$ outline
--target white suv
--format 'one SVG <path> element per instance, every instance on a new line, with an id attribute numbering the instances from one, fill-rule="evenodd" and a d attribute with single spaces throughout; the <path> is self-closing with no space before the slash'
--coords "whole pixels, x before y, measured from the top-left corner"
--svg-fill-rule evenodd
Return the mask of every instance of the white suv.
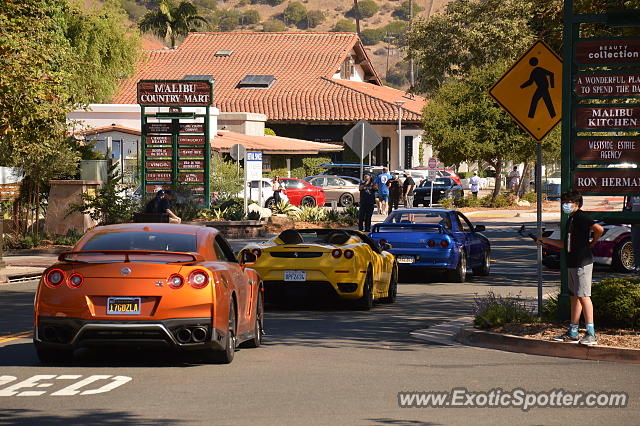
<path id="1" fill-rule="evenodd" d="M 273 197 L 273 189 L 272 179 L 268 178 L 263 178 L 260 180 L 255 180 L 247 182 L 248 198 L 260 204 L 260 200 L 263 207 L 271 208 L 275 201 Z M 280 196 L 283 201 L 288 201 L 288 197 L 281 191 Z M 244 193 L 240 192 L 237 196 L 244 199 Z M 259 190 L 260 185 L 261 186 L 262 192 L 261 197 Z"/>

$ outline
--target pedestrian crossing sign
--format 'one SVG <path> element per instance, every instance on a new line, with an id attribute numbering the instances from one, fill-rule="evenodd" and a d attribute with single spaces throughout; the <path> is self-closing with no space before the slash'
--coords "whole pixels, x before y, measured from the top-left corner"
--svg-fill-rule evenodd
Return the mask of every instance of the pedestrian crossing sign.
<path id="1" fill-rule="evenodd" d="M 490 95 L 495 99 L 502 108 L 512 116 L 519 125 L 538 141 L 542 141 L 551 130 L 560 122 L 562 115 L 562 59 L 547 45 L 541 40 L 535 42 L 489 91 Z"/>

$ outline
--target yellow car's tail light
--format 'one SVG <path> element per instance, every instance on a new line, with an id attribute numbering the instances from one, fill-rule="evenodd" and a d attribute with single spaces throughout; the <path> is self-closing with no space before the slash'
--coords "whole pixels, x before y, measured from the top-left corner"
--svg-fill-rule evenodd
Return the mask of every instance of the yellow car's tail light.
<path id="1" fill-rule="evenodd" d="M 334 258 L 340 258 L 342 255 L 342 250 L 340 249 L 333 249 L 331 253 Z"/>
<path id="2" fill-rule="evenodd" d="M 344 256 L 346 259 L 350 259 L 354 257 L 354 251 L 350 249 L 348 249 L 344 251 Z"/>

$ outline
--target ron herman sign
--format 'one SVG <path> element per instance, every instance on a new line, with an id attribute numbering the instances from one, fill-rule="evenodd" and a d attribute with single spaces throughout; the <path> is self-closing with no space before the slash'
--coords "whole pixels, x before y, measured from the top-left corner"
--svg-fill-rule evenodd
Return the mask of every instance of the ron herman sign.
<path id="1" fill-rule="evenodd" d="M 137 100 L 139 105 L 146 106 L 210 106 L 212 103 L 212 82 L 203 80 L 182 80 L 172 81 L 164 80 L 160 81 L 150 80 L 141 80 L 137 86 Z"/>

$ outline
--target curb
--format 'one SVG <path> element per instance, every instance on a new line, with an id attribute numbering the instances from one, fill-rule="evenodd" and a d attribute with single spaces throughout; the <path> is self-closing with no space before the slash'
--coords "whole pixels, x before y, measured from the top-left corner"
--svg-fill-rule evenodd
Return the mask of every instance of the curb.
<path id="1" fill-rule="evenodd" d="M 460 329 L 455 338 L 458 342 L 468 345 L 519 353 L 577 359 L 640 364 L 640 350 L 615 347 L 595 346 L 546 341 L 480 330 L 466 327 Z"/>
<path id="2" fill-rule="evenodd" d="M 71 250 L 71 247 L 55 247 L 57 248 L 43 249 L 22 249 L 7 251 L 3 252 L 3 257 L 18 256 L 40 255 L 47 254 L 59 254 L 65 251 Z"/>

